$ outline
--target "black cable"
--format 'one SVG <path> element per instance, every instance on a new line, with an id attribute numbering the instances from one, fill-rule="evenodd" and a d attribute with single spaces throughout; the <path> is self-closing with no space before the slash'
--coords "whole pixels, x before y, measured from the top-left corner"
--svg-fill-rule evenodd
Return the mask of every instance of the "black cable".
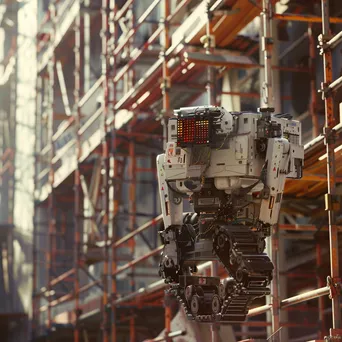
<path id="1" fill-rule="evenodd" d="M 187 198 L 188 196 L 185 194 L 173 188 L 169 183 L 169 182 L 171 182 L 166 180 L 167 185 L 170 190 L 178 194 L 183 198 Z"/>

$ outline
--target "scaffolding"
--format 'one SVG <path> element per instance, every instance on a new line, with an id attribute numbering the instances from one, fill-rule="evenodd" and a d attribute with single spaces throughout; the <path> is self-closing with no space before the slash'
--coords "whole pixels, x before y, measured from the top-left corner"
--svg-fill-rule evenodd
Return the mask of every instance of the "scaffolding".
<path id="1" fill-rule="evenodd" d="M 274 14 L 274 1 L 263 0 L 261 8 L 255 1 L 237 0 L 230 9 L 220 9 L 216 2 L 203 1 L 203 10 L 206 15 L 201 27 L 183 40 L 171 39 L 171 26 L 180 26 L 176 19 L 192 1 L 180 0 L 172 11 L 170 0 L 154 0 L 138 19 L 133 16 L 134 0 L 128 0 L 119 8 L 115 0 L 103 0 L 100 8 L 92 8 L 90 2 L 75 0 L 59 4 L 54 0 L 49 8 L 48 22 L 52 24 L 48 37 L 38 40 L 39 73 L 37 79 L 37 126 L 43 126 L 41 102 L 46 102 L 47 134 L 37 127 L 37 163 L 35 185 L 41 191 L 37 194 L 33 256 L 33 337 L 38 339 L 40 327 L 47 327 L 49 340 L 54 330 L 55 317 L 54 309 L 63 303 L 72 302 L 74 308 L 68 322 L 72 324 L 73 341 L 78 342 L 85 339 L 86 330 L 82 322 L 91 314 L 101 314 L 101 341 L 118 341 L 118 323 L 128 320 L 130 341 L 137 341 L 135 318 L 131 308 L 146 306 L 157 307 L 164 305 L 165 335 L 149 341 L 171 341 L 173 337 L 183 335 L 185 331 L 171 331 L 172 310 L 170 298 L 164 296 L 165 285 L 162 279 L 138 290 L 136 286 L 136 267 L 160 254 L 162 247 L 155 244 L 145 255 L 134 257 L 136 238 L 152 227 L 156 231 L 162 217 L 158 216 L 156 183 L 153 183 L 155 213 L 152 219 L 137 228 L 137 184 L 141 181 L 137 174 L 142 173 L 156 175 L 153 154 L 137 153 L 137 145 L 152 139 L 158 141 L 160 147 L 166 140 L 166 120 L 171 114 L 171 91 L 185 81 L 197 91 L 183 101 L 183 106 L 190 103 L 206 89 L 209 103 L 216 104 L 218 98 L 214 80 L 215 67 L 227 68 L 260 69 L 264 71 L 263 98 L 266 106 L 273 107 L 272 71 L 277 69 L 294 72 L 304 72 L 295 68 L 271 65 L 272 39 L 271 25 L 273 20 L 309 22 L 311 59 L 314 55 L 310 24 L 322 22 L 322 35 L 319 41 L 324 64 L 324 82 L 321 89 L 325 102 L 325 121 L 324 136 L 319 136 L 306 145 L 306 149 L 321 151 L 322 142 L 326 145 L 327 179 L 304 176 L 305 181 L 317 181 L 319 191 L 328 183 L 328 193 L 325 198 L 329 219 L 329 225 L 320 229 L 329 231 L 331 275 L 326 286 L 320 276 L 317 281 L 320 288 L 281 300 L 278 292 L 279 274 L 277 267 L 272 286 L 272 303 L 249 310 L 250 317 L 272 310 L 272 335 L 284 327 L 299 326 L 294 323 L 280 321 L 280 310 L 312 299 L 330 295 L 332 299 L 333 328 L 330 332 L 331 337 L 342 333 L 340 310 L 340 285 L 338 249 L 338 231 L 342 228 L 336 224 L 334 213 L 337 207 L 336 184 L 335 147 L 342 123 L 336 124 L 333 112 L 333 92 L 342 85 L 342 78 L 332 81 L 332 48 L 342 41 L 342 33 L 331 36 L 328 23 L 342 23 L 342 19 L 329 17 L 329 0 L 322 0 L 322 18 L 297 14 Z M 225 19 L 227 12 L 238 21 L 247 14 L 249 22 L 261 12 L 264 33 L 260 42 L 265 62 L 259 66 L 242 59 L 227 58 L 216 50 L 214 26 L 223 25 L 226 33 L 229 24 Z M 64 17 L 73 15 L 72 20 L 74 31 L 74 78 L 73 107 L 69 108 L 68 95 L 64 86 L 62 65 L 57 61 L 55 51 L 61 40 L 59 25 Z M 91 14 L 96 11 L 101 11 L 101 75 L 90 88 L 90 32 Z M 72 131 L 73 137 L 63 150 L 73 153 L 73 169 L 64 177 L 59 166 L 64 153 L 56 150 L 56 144 L 65 133 Z M 278 224 L 273 233 L 272 246 L 272 260 L 277 265 L 279 238 L 280 231 L 316 231 L 318 227 L 305 225 Z M 72 244 L 63 249 L 59 247 L 70 225 L 57 208 L 62 201 L 73 207 Z M 153 44 L 159 40 L 162 44 L 154 64 L 137 80 L 134 69 L 146 52 L 155 57 Z M 38 289 L 39 262 L 38 257 L 42 234 L 48 243 L 45 251 L 46 269 L 46 286 Z M 118 237 L 118 219 L 125 192 L 128 201 L 129 233 Z M 95 287 L 101 290 L 101 301 L 85 313 L 82 295 Z M 139 48 L 134 48 L 133 40 L 140 27 L 146 23 L 156 28 Z M 65 114 L 61 119 L 55 109 L 55 75 L 58 76 Z M 122 294 L 118 291 L 118 276 L 130 269 L 130 293 Z M 84 116 L 84 107 L 100 94 L 102 98 L 98 107 L 90 117 Z M 314 105 L 316 88 L 311 83 L 311 113 L 314 130 L 319 131 Z M 210 262 L 199 265 L 199 273 L 210 271 L 223 277 L 224 273 Z M 98 279 L 86 271 L 86 266 L 103 263 L 102 276 Z M 226 46 L 246 23 L 238 23 L 224 39 Z M 325 334 L 324 314 L 324 302 L 319 300 L 321 334 Z M 163 18 L 158 24 L 147 18 L 159 7 Z M 117 120 L 122 110 L 127 117 L 132 113 L 126 129 Z M 64 283 L 70 292 L 59 296 L 54 288 Z M 300 187 L 293 180 L 287 184 L 289 193 L 297 192 Z M 160 110 L 149 110 L 150 105 L 162 95 Z M 205 69 L 207 78 L 203 84 L 195 84 L 195 80 Z M 317 243 L 317 265 L 322 263 L 321 244 Z M 242 324 L 267 327 L 271 323 L 262 321 Z M 42 223 L 38 212 L 47 207 L 47 216 Z M 188 48 L 189 43 L 197 40 L 204 47 Z M 212 341 L 217 341 L 218 331 L 212 326 Z M 87 166 L 86 160 L 90 156 L 99 161 Z M 148 119 L 138 121 L 139 111 L 143 111 Z M 139 167 L 137 161 L 141 157 L 149 166 Z M 87 283 L 81 286 L 81 274 L 86 273 Z M 225 95 L 244 96 L 242 92 L 229 92 Z M 90 208 L 90 215 L 85 215 L 85 200 Z M 123 308 L 128 309 L 122 319 L 118 312 Z M 245 9 L 241 13 L 233 11 L 240 7 Z M 73 179 L 70 192 L 70 176 L 73 172 Z M 41 306 L 42 298 L 47 298 L 47 302 Z M 57 129 L 56 120 L 63 121 Z M 162 123 L 163 135 L 158 128 Z M 122 250 L 128 251 L 128 257 L 123 254 Z M 94 175 L 93 187 L 89 184 Z M 86 224 L 91 233 L 85 231 Z"/>

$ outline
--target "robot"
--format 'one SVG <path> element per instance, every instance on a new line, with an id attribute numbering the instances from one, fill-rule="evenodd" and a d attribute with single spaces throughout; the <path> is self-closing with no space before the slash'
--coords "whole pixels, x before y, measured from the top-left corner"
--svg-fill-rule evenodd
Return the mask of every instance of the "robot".
<path id="1" fill-rule="evenodd" d="M 272 227 L 277 224 L 286 178 L 302 178 L 304 149 L 301 143 L 301 124 L 286 114 L 273 114 L 272 108 L 258 109 L 258 113 L 242 112 L 227 112 L 223 107 L 209 106 L 180 108 L 168 122 L 168 134 L 165 153 L 157 156 L 157 168 L 159 192 L 163 218 L 163 226 L 159 232 L 164 245 L 159 266 L 159 274 L 169 286 L 168 291 L 175 295 L 183 307 L 188 318 L 201 322 L 238 322 L 244 320 L 253 301 L 270 293 L 269 285 L 272 279 L 273 265 L 265 251 L 265 238 L 271 235 Z M 220 261 L 230 277 L 221 282 L 219 277 L 196 276 L 198 265 L 204 261 Z M 184 213 L 185 204 L 194 210 Z"/>

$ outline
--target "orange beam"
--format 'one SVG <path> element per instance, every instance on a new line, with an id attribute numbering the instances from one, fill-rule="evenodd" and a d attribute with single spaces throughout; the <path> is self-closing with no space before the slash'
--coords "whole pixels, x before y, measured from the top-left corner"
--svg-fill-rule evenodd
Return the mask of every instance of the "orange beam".
<path id="1" fill-rule="evenodd" d="M 322 23 L 322 17 L 305 15 L 299 14 L 274 14 L 273 17 L 275 19 L 289 21 L 298 21 L 316 23 Z M 341 24 L 342 22 L 342 18 L 334 17 L 330 17 L 330 23 L 337 24 Z"/>

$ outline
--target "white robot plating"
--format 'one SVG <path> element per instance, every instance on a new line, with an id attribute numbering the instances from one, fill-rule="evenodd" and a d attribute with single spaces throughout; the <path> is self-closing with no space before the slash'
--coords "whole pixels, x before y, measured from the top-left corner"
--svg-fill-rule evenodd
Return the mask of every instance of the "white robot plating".
<path id="1" fill-rule="evenodd" d="M 272 225 L 277 224 L 286 178 L 302 178 L 304 151 L 301 141 L 301 128 L 300 123 L 283 114 L 273 115 L 270 109 L 260 109 L 258 113 L 242 112 L 228 112 L 222 107 L 204 106 L 184 108 L 175 111 L 175 116 L 168 121 L 168 139 L 165 153 L 157 156 L 157 166 L 159 190 L 164 226 L 160 233 L 164 246 L 160 264 L 160 274 L 170 286 L 169 291 L 175 294 L 184 307 L 189 319 L 205 322 L 222 321 L 231 322 L 244 320 L 250 305 L 254 299 L 269 294 L 269 284 L 272 279 L 273 266 L 268 256 L 264 253 L 266 237 L 270 235 Z M 196 276 L 197 264 L 211 260 L 220 260 L 231 278 L 222 283 L 218 277 L 204 277 Z M 183 203 L 188 198 L 194 211 L 184 213 Z"/>

